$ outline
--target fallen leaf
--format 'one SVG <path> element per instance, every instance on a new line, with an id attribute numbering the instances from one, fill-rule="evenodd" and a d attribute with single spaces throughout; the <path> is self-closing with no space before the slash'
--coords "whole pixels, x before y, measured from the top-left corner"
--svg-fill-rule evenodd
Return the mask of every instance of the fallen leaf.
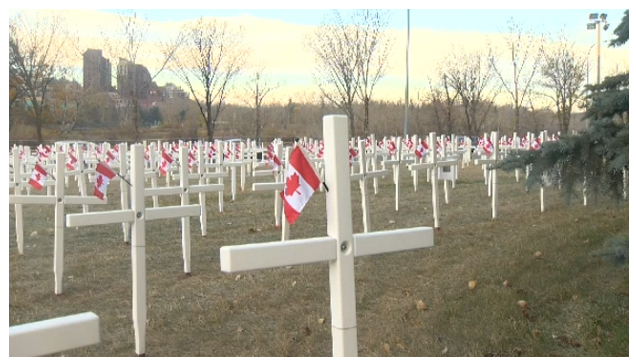
<path id="1" fill-rule="evenodd" d="M 537 259 L 541 259 L 543 255 L 543 253 L 539 251 L 538 251 L 534 253 L 534 258 Z"/>
<path id="2" fill-rule="evenodd" d="M 471 289 L 471 290 L 475 288 L 477 284 L 478 283 L 474 280 L 470 281 L 468 285 L 469 289 Z"/>
<path id="3" fill-rule="evenodd" d="M 516 347 L 513 350 L 513 351 L 517 356 L 521 356 L 524 352 L 524 350 L 522 348 Z"/>
<path id="4" fill-rule="evenodd" d="M 523 308 L 522 311 L 523 316 L 527 318 L 528 320 L 533 321 L 535 321 L 534 320 L 531 315 L 530 310 L 527 308 Z"/>
<path id="5" fill-rule="evenodd" d="M 448 347 L 446 347 L 442 350 L 441 354 L 443 355 L 446 355 L 448 352 Z"/>
<path id="6" fill-rule="evenodd" d="M 416 306 L 418 310 L 426 310 L 428 309 L 427 305 L 424 301 L 420 300 L 418 300 Z"/>
<path id="7" fill-rule="evenodd" d="M 532 332 L 532 336 L 535 338 L 539 338 L 541 335 L 541 331 L 537 329 L 533 329 Z"/>
<path id="8" fill-rule="evenodd" d="M 320 318 L 316 321 L 320 324 L 324 324 L 325 320 L 324 318 Z"/>
<path id="9" fill-rule="evenodd" d="M 510 288 L 512 286 L 510 282 L 507 280 L 506 279 L 503 283 L 503 287 L 506 288 Z"/>
<path id="10" fill-rule="evenodd" d="M 400 350 L 405 350 L 406 348 L 400 343 L 398 343 L 397 346 Z"/>
<path id="11" fill-rule="evenodd" d="M 581 345 L 580 343 L 568 336 L 564 335 L 557 336 L 553 335 L 553 337 L 560 345 L 565 346 L 576 347 L 580 347 Z"/>
<path id="12" fill-rule="evenodd" d="M 235 278 L 235 281 L 240 280 L 242 277 L 239 273 Z"/>
<path id="13" fill-rule="evenodd" d="M 389 224 L 393 224 L 396 222 L 393 220 L 389 220 Z"/>
<path id="14" fill-rule="evenodd" d="M 391 351 L 390 345 L 387 343 L 386 342 L 383 346 L 384 349 L 387 354 L 390 354 L 390 349 Z"/>
<path id="15" fill-rule="evenodd" d="M 523 309 L 523 308 L 527 308 L 528 305 L 526 301 L 524 300 L 520 300 L 516 302 L 518 303 L 517 304 Z"/>
<path id="16" fill-rule="evenodd" d="M 245 330 L 240 326 L 237 327 L 237 332 L 242 332 Z"/>
<path id="17" fill-rule="evenodd" d="M 579 300 L 578 299 L 578 294 L 577 296 L 576 294 L 572 296 L 572 300 L 575 301 Z"/>
<path id="18" fill-rule="evenodd" d="M 39 234 L 38 233 L 37 231 L 33 231 L 30 235 L 30 237 L 35 237 Z"/>
<path id="19" fill-rule="evenodd" d="M 292 287 L 295 287 L 296 283 L 296 281 L 293 281 L 292 283 Z"/>

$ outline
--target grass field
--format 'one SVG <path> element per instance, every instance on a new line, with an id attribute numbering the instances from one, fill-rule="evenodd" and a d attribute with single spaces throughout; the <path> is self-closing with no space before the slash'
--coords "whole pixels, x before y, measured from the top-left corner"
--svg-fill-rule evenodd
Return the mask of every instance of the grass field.
<path id="1" fill-rule="evenodd" d="M 617 204 L 601 196 L 590 197 L 588 207 L 575 198 L 567 207 L 554 187 L 546 190 L 546 211 L 541 214 L 538 188 L 525 193 L 523 175 L 518 183 L 512 173 L 499 172 L 499 204 L 497 220 L 491 218 L 490 204 L 481 167 L 473 165 L 460 170 L 456 186 L 449 189 L 449 204 L 444 202 L 444 188 L 440 182 L 440 229 L 435 231 L 434 248 L 359 258 L 355 262 L 358 344 L 358 356 L 436 357 L 441 356 L 469 357 L 502 356 L 544 357 L 548 356 L 603 357 L 629 356 L 629 266 L 603 254 L 611 237 L 629 237 L 629 206 L 627 200 Z M 274 226 L 274 192 L 251 192 L 251 183 L 270 179 L 248 177 L 245 190 L 237 192 L 235 202 L 230 201 L 229 184 L 225 188 L 223 213 L 219 213 L 217 193 L 207 196 L 208 236 L 202 237 L 198 219 L 191 218 L 192 252 L 192 276 L 183 273 L 180 219 L 146 222 L 148 316 L 146 355 L 153 357 L 207 357 L 332 356 L 328 268 L 326 263 L 232 274 L 220 272 L 219 250 L 222 246 L 281 240 L 281 231 Z M 23 206 L 25 221 L 25 249 L 22 257 L 17 252 L 14 206 L 9 206 L 9 326 L 88 311 L 95 312 L 100 318 L 101 342 L 97 345 L 61 353 L 54 356 L 95 357 L 135 357 L 132 321 L 130 246 L 124 243 L 121 224 L 65 229 L 64 292 L 57 297 L 54 293 L 53 256 L 53 207 Z M 416 192 L 407 168 L 402 167 L 399 211 L 395 211 L 395 188 L 390 177 L 379 180 L 379 194 L 370 194 L 371 230 L 375 231 L 433 225 L 430 185 L 422 173 Z M 326 235 L 325 194 L 316 193 L 291 229 L 291 239 Z M 354 234 L 363 231 L 359 183 L 351 182 Z M 110 182 L 108 205 L 92 207 L 91 211 L 120 209 L 119 182 Z M 160 206 L 179 205 L 178 197 L 160 197 Z M 77 194 L 76 185 L 71 178 L 67 194 Z M 80 206 L 67 206 L 66 213 L 81 213 Z M 527 303 L 525 310 L 519 305 L 521 299 Z M 153 206 L 149 197 L 145 206 Z"/>

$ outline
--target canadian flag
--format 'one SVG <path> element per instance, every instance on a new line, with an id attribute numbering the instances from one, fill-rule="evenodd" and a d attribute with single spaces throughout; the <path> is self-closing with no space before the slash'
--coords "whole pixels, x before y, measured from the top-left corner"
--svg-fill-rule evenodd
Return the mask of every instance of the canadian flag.
<path id="1" fill-rule="evenodd" d="M 191 149 L 188 154 L 188 165 L 190 170 L 191 170 L 193 166 L 196 162 L 196 157 L 193 151 Z"/>
<path id="2" fill-rule="evenodd" d="M 272 144 L 271 143 L 268 147 L 267 154 L 267 162 L 269 165 L 270 161 L 273 163 L 273 171 L 276 172 L 282 164 L 280 160 L 274 152 L 273 149 L 274 148 Z"/>
<path id="3" fill-rule="evenodd" d="M 116 156 L 111 152 L 113 151 L 108 151 L 107 154 L 106 158 L 106 162 L 109 166 L 116 158 Z"/>
<path id="4" fill-rule="evenodd" d="M 285 186 L 284 190 L 280 194 L 284 204 L 284 211 L 286 218 L 290 225 L 294 223 L 313 194 L 319 187 L 321 181 L 300 147 L 297 145 L 290 154 Z"/>
<path id="5" fill-rule="evenodd" d="M 483 141 L 483 149 L 485 153 L 489 156 L 492 154 L 493 150 L 493 145 L 489 137 Z"/>
<path id="6" fill-rule="evenodd" d="M 42 148 L 41 144 L 37 149 L 38 153 L 38 157 L 39 161 L 43 161 L 48 159 L 51 152 L 51 148 L 47 145 L 44 145 Z"/>
<path id="7" fill-rule="evenodd" d="M 66 164 L 67 169 L 71 171 L 74 170 L 77 163 L 77 159 L 74 155 L 72 151 L 69 151 Z"/>
<path id="8" fill-rule="evenodd" d="M 425 156 L 429 149 L 427 144 L 425 140 L 422 140 L 422 141 L 418 146 L 415 152 L 415 153 L 418 158 L 422 158 Z"/>
<path id="9" fill-rule="evenodd" d="M 411 149 L 412 151 L 413 146 L 413 143 L 411 139 L 406 139 L 404 140 L 404 144 L 410 152 Z"/>
<path id="10" fill-rule="evenodd" d="M 162 154 L 162 158 L 161 163 L 159 168 L 161 176 L 165 176 L 168 170 L 173 162 L 173 159 L 171 155 L 163 149 Z"/>
<path id="11" fill-rule="evenodd" d="M 104 162 L 99 162 L 96 168 L 96 176 L 94 192 L 94 196 L 98 197 L 99 199 L 104 200 L 104 196 L 106 195 L 107 186 L 111 179 L 115 177 L 116 173 Z"/>
<path id="12" fill-rule="evenodd" d="M 388 146 L 389 156 L 393 156 L 397 148 L 394 142 L 392 140 L 388 142 Z"/>
<path id="13" fill-rule="evenodd" d="M 48 175 L 48 174 L 40 165 L 36 163 L 34 170 L 30 178 L 29 183 L 32 187 L 38 190 L 42 190 L 44 182 L 45 182 Z"/>
<path id="14" fill-rule="evenodd" d="M 355 160 L 357 156 L 357 152 L 352 148 L 349 148 L 349 161 L 350 167 Z"/>
<path id="15" fill-rule="evenodd" d="M 541 142 L 539 138 L 535 138 L 532 142 L 530 146 L 530 147 L 532 150 L 536 150 L 540 149 L 541 145 Z"/>

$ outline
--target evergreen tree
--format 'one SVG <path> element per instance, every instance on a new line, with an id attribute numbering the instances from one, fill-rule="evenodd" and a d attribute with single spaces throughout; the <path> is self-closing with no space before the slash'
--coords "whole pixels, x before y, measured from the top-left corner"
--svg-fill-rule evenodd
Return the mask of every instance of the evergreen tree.
<path id="1" fill-rule="evenodd" d="M 587 110 L 585 116 L 590 122 L 590 126 L 580 134 L 563 136 L 558 141 L 544 142 L 539 150 L 519 151 L 509 154 L 507 158 L 491 167 L 508 171 L 513 171 L 518 168 L 524 169 L 529 165 L 530 171 L 526 183 L 527 190 L 538 184 L 543 185 L 547 183 L 561 186 L 564 197 L 568 203 L 571 198 L 577 196 L 575 187 L 585 184 L 586 190 L 591 192 L 594 197 L 600 194 L 607 194 L 619 201 L 624 195 L 624 175 L 629 168 L 629 72 L 606 78 L 598 85 L 586 85 L 589 92 L 586 102 Z M 613 33 L 618 37 L 610 42 L 610 46 L 620 46 L 628 42 L 629 11 L 626 11 L 621 23 Z"/>

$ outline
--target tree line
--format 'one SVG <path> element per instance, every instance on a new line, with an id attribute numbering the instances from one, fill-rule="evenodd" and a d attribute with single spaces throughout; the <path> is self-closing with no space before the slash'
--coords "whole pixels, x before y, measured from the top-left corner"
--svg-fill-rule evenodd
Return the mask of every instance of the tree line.
<path id="1" fill-rule="evenodd" d="M 374 97 L 376 87 L 386 74 L 389 53 L 394 42 L 388 31 L 388 11 L 363 9 L 344 14 L 335 9 L 305 39 L 305 46 L 315 57 L 314 83 L 316 92 L 305 95 L 290 95 L 286 103 L 268 103 L 267 97 L 280 84 L 270 78 L 265 68 L 249 68 L 250 49 L 244 38 L 244 31 L 216 18 L 203 18 L 187 23 L 171 38 L 161 40 L 148 48 L 149 22 L 134 12 L 123 12 L 118 15 L 120 25 L 113 34 L 103 31 L 103 48 L 111 59 L 123 59 L 135 64 L 147 53 L 159 58 L 158 66 L 151 70 L 148 84 L 165 71 L 177 78 L 191 95 L 191 99 L 158 105 L 152 110 L 143 110 L 138 92 L 149 85 L 129 85 L 130 93 L 114 103 L 108 94 L 87 92 L 76 82 L 61 82 L 72 77 L 71 60 L 79 58 L 84 50 L 76 48 L 79 43 L 60 13 L 46 13 L 35 20 L 19 13 L 9 19 L 9 54 L 10 134 L 16 125 L 28 123 L 35 125 L 37 140 L 43 141 L 42 128 L 48 126 L 63 137 L 79 126 L 118 126 L 138 142 L 149 119 L 163 119 L 168 123 L 176 123 L 191 134 L 201 126 L 205 129 L 205 139 L 213 140 L 218 130 L 259 140 L 273 128 L 308 135 L 316 133 L 315 126 L 326 112 L 339 112 L 348 115 L 350 135 L 402 135 L 406 110 L 405 103 L 379 100 Z M 435 75 L 408 100 L 409 133 L 434 132 L 477 136 L 486 131 L 498 130 L 502 133 L 548 130 L 567 134 L 578 119 L 576 113 L 578 107 L 585 105 L 587 54 L 581 52 L 562 34 L 549 43 L 547 37 L 524 29 L 511 18 L 507 32 L 501 34 L 506 50 L 487 43 L 480 52 L 454 48 L 436 67 Z M 229 95 L 240 95 L 243 104 L 227 103 Z M 238 77 L 247 74 L 249 81 L 239 86 Z"/>

